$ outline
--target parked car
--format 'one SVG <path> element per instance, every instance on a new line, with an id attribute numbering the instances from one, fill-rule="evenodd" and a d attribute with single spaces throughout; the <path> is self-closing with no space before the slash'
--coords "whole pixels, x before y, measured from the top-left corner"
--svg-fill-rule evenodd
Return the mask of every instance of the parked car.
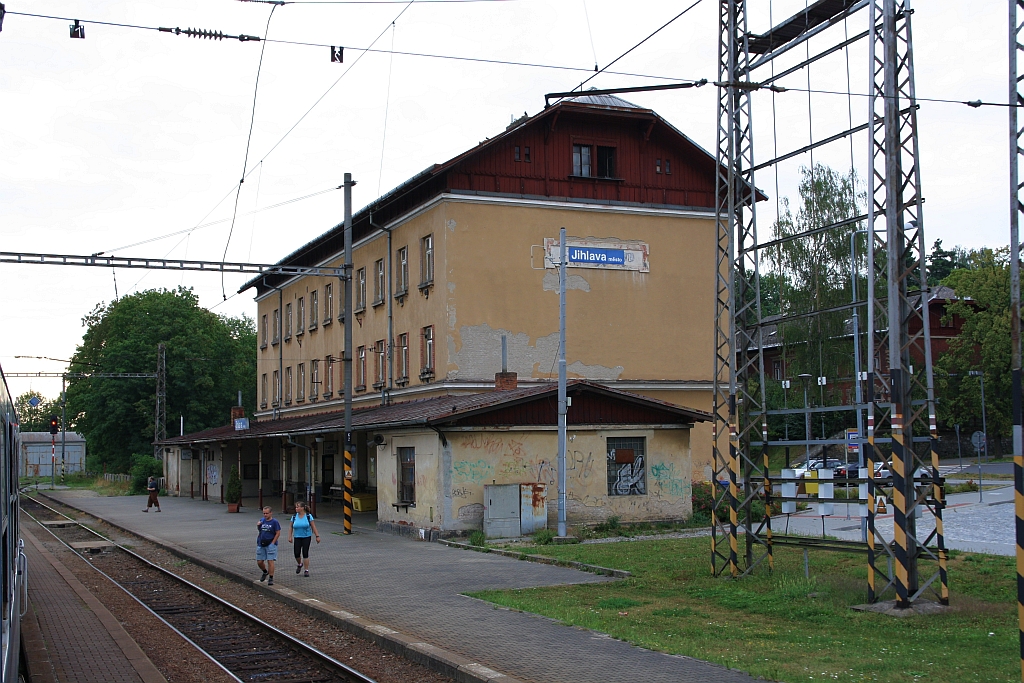
<path id="1" fill-rule="evenodd" d="M 835 459 L 828 459 L 827 461 L 817 460 L 812 460 L 807 469 L 809 471 L 816 471 L 824 469 L 831 469 L 833 472 L 833 477 L 836 478 L 840 476 L 838 473 L 840 468 L 841 468 L 845 465 L 842 461 Z"/>
<path id="2" fill-rule="evenodd" d="M 854 462 L 855 463 L 848 463 L 844 464 L 837 469 L 834 476 L 838 478 L 843 478 L 854 479 L 859 477 L 859 471 L 860 467 L 858 463 Z"/>

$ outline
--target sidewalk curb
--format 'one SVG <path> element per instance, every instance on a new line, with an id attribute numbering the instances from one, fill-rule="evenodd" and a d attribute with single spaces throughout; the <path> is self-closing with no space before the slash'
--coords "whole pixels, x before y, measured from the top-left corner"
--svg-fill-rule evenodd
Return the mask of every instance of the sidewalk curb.
<path id="1" fill-rule="evenodd" d="M 546 556 L 483 546 L 474 546 L 467 543 L 453 541 L 439 538 L 436 542 L 450 547 L 478 552 L 495 554 L 515 559 L 556 566 L 576 569 L 600 575 L 610 576 L 616 578 L 628 578 L 632 576 L 629 571 L 610 568 L 574 561 L 562 560 Z"/>
<path id="2" fill-rule="evenodd" d="M 203 558 L 185 548 L 128 528 L 78 508 L 66 501 L 57 499 L 40 492 L 39 494 L 57 503 L 77 510 L 112 527 L 145 540 L 179 557 L 228 579 L 258 590 L 309 615 L 335 625 L 352 634 L 374 643 L 380 647 L 449 677 L 460 683 L 524 683 L 519 680 L 444 649 L 403 634 L 391 628 L 378 624 L 345 610 L 341 606 L 314 598 L 289 588 L 273 588 L 242 574 L 232 567 Z"/>

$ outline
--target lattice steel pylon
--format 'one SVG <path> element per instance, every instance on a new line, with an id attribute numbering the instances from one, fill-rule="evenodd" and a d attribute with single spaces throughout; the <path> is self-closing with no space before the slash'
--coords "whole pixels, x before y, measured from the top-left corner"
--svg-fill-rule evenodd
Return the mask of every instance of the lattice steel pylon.
<path id="1" fill-rule="evenodd" d="M 868 180 L 869 261 L 872 275 L 868 282 L 868 329 L 869 357 L 875 359 L 868 386 L 868 473 L 880 456 L 877 437 L 886 425 L 891 436 L 894 522 L 892 553 L 895 562 L 893 579 L 898 607 L 907 607 L 936 579 L 940 580 L 939 601 L 948 605 L 948 587 L 942 519 L 944 496 L 938 473 L 937 430 L 930 336 L 930 322 L 920 174 L 916 100 L 910 13 L 894 0 L 870 0 L 869 52 L 872 77 L 869 112 L 871 169 Z M 877 597 L 875 540 L 885 540 L 875 527 L 874 484 L 868 486 L 869 601 Z M 917 512 L 926 507 L 935 518 L 935 527 L 926 538 L 918 537 Z M 920 556 L 926 556 L 938 563 L 938 570 L 922 583 L 919 573 Z M 914 356 L 924 359 L 924 367 L 914 365 Z"/>
<path id="2" fill-rule="evenodd" d="M 763 564 L 772 567 L 773 544 L 788 539 L 773 534 L 770 515 L 774 480 L 768 468 L 768 417 L 794 411 L 770 410 L 766 399 L 759 252 L 789 239 L 804 239 L 828 230 L 855 230 L 854 224 L 867 218 L 869 236 L 867 289 L 869 365 L 866 405 L 841 406 L 840 410 L 868 411 L 867 458 L 868 598 L 872 603 L 893 587 L 898 605 L 906 608 L 937 580 L 939 601 L 949 602 L 942 520 L 943 482 L 938 473 L 937 434 L 929 317 L 930 292 L 926 272 L 912 41 L 908 0 L 819 0 L 762 35 L 748 33 L 746 0 L 720 0 L 717 216 L 718 237 L 713 449 L 715 480 L 729 484 L 717 493 L 712 520 L 712 573 L 740 576 Z M 867 38 L 871 84 L 867 122 L 768 161 L 755 164 L 750 94 L 769 84 L 756 82 L 751 73 L 798 45 L 808 45 L 807 58 L 783 73 L 793 73 L 863 38 Z M 755 171 L 866 130 L 869 138 L 868 212 L 767 243 L 757 243 Z M 890 539 L 876 525 L 875 499 L 883 484 L 874 480 L 874 463 L 887 460 L 882 451 L 892 447 L 894 530 Z M 807 41 L 865 9 L 869 30 L 811 56 Z M 934 528 L 921 524 L 925 534 L 918 534 L 917 516 L 926 509 L 934 520 Z M 835 313 L 838 309 L 794 312 L 788 319 Z M 934 561 L 937 569 L 921 580 L 920 560 Z M 765 517 L 754 520 L 752 502 L 764 500 Z M 894 562 L 891 574 L 875 567 L 882 560 Z M 875 585 L 878 574 L 887 578 L 885 586 Z M 741 554 L 739 533 L 743 532 L 745 553 Z"/>
<path id="3" fill-rule="evenodd" d="M 772 567 L 770 515 L 766 514 L 759 520 L 753 519 L 752 503 L 762 488 L 770 495 L 766 446 L 755 454 L 750 447 L 751 435 L 766 431 L 763 355 L 760 343 L 761 310 L 756 214 L 754 210 L 753 137 L 751 126 L 751 89 L 745 82 L 748 64 L 746 3 L 742 0 L 721 0 L 720 7 L 719 88 L 717 143 L 719 164 L 716 179 L 717 237 L 713 451 L 715 481 L 729 483 L 717 496 L 712 513 L 712 571 L 716 576 L 726 570 L 734 577 L 751 571 L 766 559 Z M 744 534 L 743 568 L 740 564 L 739 529 L 757 531 Z M 756 348 L 756 353 L 745 353 L 749 348 Z M 727 538 L 727 549 L 721 546 Z"/>
<path id="4" fill-rule="evenodd" d="M 154 447 L 154 457 L 159 459 L 162 442 L 167 439 L 166 432 L 166 349 L 165 344 L 159 342 L 157 352 L 157 362 L 155 402 Z"/>

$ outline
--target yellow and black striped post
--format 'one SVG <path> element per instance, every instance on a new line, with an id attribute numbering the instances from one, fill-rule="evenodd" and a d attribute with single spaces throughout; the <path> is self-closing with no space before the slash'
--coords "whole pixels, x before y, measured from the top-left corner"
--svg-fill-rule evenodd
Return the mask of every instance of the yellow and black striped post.
<path id="1" fill-rule="evenodd" d="M 1021 674 L 1024 681 L 1024 456 L 1014 455 L 1015 508 L 1016 558 L 1018 612 L 1020 637 Z"/>
<path id="2" fill-rule="evenodd" d="M 912 465 L 913 461 L 912 444 L 906 444 L 903 426 L 903 385 L 902 370 L 894 367 L 891 371 L 892 383 L 891 395 L 892 399 L 891 417 L 892 457 L 891 471 L 893 478 L 893 492 L 892 497 L 894 516 L 895 564 L 894 571 L 897 597 L 896 605 L 899 609 L 909 607 L 912 592 L 910 570 L 910 565 L 914 560 L 908 551 L 911 541 L 908 534 L 907 496 L 907 475 L 912 476 Z M 911 465 L 909 474 L 907 465 Z"/>
<path id="3" fill-rule="evenodd" d="M 936 417 L 934 412 L 930 412 L 929 417 L 930 442 L 933 488 L 933 496 L 935 507 L 934 513 L 936 528 L 937 552 L 939 560 L 940 590 L 940 604 L 949 605 L 948 571 L 948 552 L 944 544 L 944 535 L 943 512 L 945 507 L 944 488 L 939 482 L 939 456 L 937 450 L 938 438 Z"/>
<path id="4" fill-rule="evenodd" d="M 352 461 L 351 444 L 346 444 L 344 451 L 344 502 L 343 506 L 344 522 L 344 526 L 343 533 L 347 535 L 352 533 L 352 497 L 353 489 L 352 476 L 353 472 L 352 467 Z"/>

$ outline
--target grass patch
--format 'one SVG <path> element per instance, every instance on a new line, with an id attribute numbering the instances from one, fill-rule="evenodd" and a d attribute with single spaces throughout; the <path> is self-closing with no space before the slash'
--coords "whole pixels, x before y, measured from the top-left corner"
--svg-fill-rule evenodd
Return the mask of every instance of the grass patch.
<path id="1" fill-rule="evenodd" d="M 775 548 L 775 572 L 760 571 L 737 582 L 708 576 L 709 539 L 693 538 L 606 544 L 538 547 L 535 552 L 553 557 L 627 570 L 634 576 L 618 582 L 477 593 L 471 595 L 515 609 L 541 614 L 575 626 L 597 630 L 645 648 L 705 659 L 773 680 L 875 681 L 900 683 L 924 680 L 947 681 L 1019 681 L 1018 630 L 1015 608 L 1015 571 L 1013 558 L 951 551 L 949 565 L 953 611 L 940 616 L 895 618 L 849 610 L 849 606 L 866 602 L 866 561 L 860 555 L 811 551 L 811 579 L 804 579 L 802 552 L 794 548 Z M 922 565 L 922 577 L 930 576 L 930 565 Z"/>

